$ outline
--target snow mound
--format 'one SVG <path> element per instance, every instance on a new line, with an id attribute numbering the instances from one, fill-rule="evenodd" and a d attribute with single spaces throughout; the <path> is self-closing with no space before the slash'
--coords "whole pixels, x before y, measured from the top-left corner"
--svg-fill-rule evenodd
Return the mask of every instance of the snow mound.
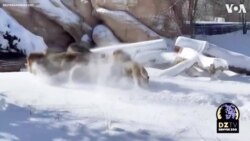
<path id="1" fill-rule="evenodd" d="M 22 26 L 19 24 L 10 16 L 2 9 L 0 9 L 0 17 L 1 15 L 0 24 L 0 52 L 6 52 L 23 53 L 27 55 L 33 52 L 44 52 L 47 48 L 47 47 L 42 38 L 33 34 L 27 30 Z"/>

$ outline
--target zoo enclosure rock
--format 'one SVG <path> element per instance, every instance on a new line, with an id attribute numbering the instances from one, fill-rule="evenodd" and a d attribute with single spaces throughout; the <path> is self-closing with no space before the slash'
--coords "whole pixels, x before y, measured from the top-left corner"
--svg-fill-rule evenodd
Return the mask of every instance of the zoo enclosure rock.
<path id="1" fill-rule="evenodd" d="M 93 29 L 96 25 L 103 21 L 122 42 L 135 42 L 154 39 L 160 38 L 160 36 L 168 37 L 173 38 L 183 33 L 183 22 L 184 13 L 188 13 L 185 8 L 185 4 L 187 0 L 182 1 L 166 0 L 104 0 L 69 0 L 61 0 L 62 3 L 70 10 L 77 15 Z M 74 36 L 70 30 L 73 28 L 66 29 L 63 27 L 69 27 L 62 24 L 64 23 L 58 23 L 58 20 L 54 19 L 47 15 L 44 11 L 40 11 L 35 7 L 3 7 L 4 11 L 5 10 L 12 16 L 22 25 L 33 33 L 42 37 L 43 37 L 46 43 L 51 50 L 61 51 L 65 50 L 70 43 L 74 42 L 79 36 L 80 35 Z M 124 30 L 120 30 L 121 27 L 124 26 L 122 18 L 114 20 L 113 19 L 113 23 L 108 20 L 112 19 L 112 18 L 102 14 L 98 13 L 98 8 L 104 8 L 111 11 L 116 12 L 125 11 L 123 12 L 138 22 L 138 23 L 152 31 L 151 33 L 156 34 L 152 37 L 150 37 L 147 32 L 141 31 L 140 30 L 141 26 L 130 24 L 126 24 L 128 30 L 131 27 L 132 31 Z M 15 1 L 1 0 L 0 4 L 13 2 L 18 3 L 27 3 L 31 4 L 33 1 L 37 2 L 37 0 L 25 1 Z M 140 35 L 138 32 L 134 33 L 134 37 L 124 36 L 125 34 L 133 35 L 133 30 L 135 31 L 140 31 Z M 53 0 L 44 0 L 49 2 L 56 7 Z M 75 29 L 79 29 L 79 27 L 75 27 Z M 86 32 L 85 30 L 80 32 Z M 123 32 L 127 32 L 129 33 L 121 33 Z M 134 38 L 135 36 L 138 38 Z"/>

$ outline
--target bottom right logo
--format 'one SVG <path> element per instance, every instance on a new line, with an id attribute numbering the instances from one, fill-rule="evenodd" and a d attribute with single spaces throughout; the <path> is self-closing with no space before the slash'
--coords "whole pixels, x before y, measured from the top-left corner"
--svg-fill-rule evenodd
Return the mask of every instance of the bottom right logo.
<path id="1" fill-rule="evenodd" d="M 229 103 L 225 103 L 221 105 L 220 105 L 217 110 L 216 112 L 217 122 L 217 133 L 239 133 L 239 122 L 240 112 L 238 108 L 235 104 Z"/>

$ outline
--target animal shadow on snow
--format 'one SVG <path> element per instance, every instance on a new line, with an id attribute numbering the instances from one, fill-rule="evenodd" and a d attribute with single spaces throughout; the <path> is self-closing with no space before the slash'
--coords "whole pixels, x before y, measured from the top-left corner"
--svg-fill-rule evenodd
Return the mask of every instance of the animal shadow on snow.
<path id="1" fill-rule="evenodd" d="M 92 129 L 83 124 L 78 123 L 72 124 L 78 129 L 73 131 L 75 132 L 73 135 L 69 128 L 73 128 L 68 126 L 52 126 L 54 125 L 62 123 L 70 122 L 70 120 L 75 121 L 61 116 L 59 120 L 57 111 L 37 111 L 32 113 L 28 107 L 22 107 L 8 103 L 8 107 L 4 110 L 0 111 L 0 139 L 14 141 L 53 141 L 57 140 L 64 141 L 96 141 L 100 140 L 105 141 L 120 141 L 135 140 L 148 141 L 152 140 L 152 136 L 150 134 L 146 134 L 140 131 L 136 132 L 129 132 L 124 129 L 114 129 L 114 132 L 117 132 L 117 134 L 109 134 L 104 131 L 108 129 Z M 174 141 L 167 137 L 157 137 L 159 136 L 153 138 L 153 140 L 164 141 Z M 61 112 L 62 115 L 66 113 L 67 112 Z"/>

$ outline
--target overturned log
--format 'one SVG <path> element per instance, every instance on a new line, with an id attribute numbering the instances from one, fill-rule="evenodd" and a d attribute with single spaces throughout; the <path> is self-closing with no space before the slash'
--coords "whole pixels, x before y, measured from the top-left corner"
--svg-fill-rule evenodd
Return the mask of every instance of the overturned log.
<path id="1" fill-rule="evenodd" d="M 246 69 L 242 68 L 235 67 L 233 66 L 229 66 L 229 70 L 230 70 L 237 73 L 242 74 L 250 75 L 250 71 Z"/>
<path id="2" fill-rule="evenodd" d="M 185 37 L 178 37 L 175 44 L 176 48 L 180 47 L 183 48 L 191 48 L 205 55 L 213 57 L 221 58 L 227 61 L 229 69 L 230 70 L 237 73 L 242 74 L 250 75 L 250 57 L 242 54 L 231 51 L 228 50 L 217 46 L 206 41 L 204 41 L 192 39 Z"/>
<path id="3" fill-rule="evenodd" d="M 163 39 L 157 39 L 159 40 L 154 40 L 141 42 L 124 44 L 120 44 L 111 46 L 109 46 L 102 48 L 95 48 L 90 50 L 94 53 L 111 54 L 115 51 L 115 50 L 120 49 L 131 55 L 132 58 L 139 63 L 149 66 L 156 64 L 162 64 L 166 63 L 166 61 L 161 55 L 162 52 L 167 52 L 168 50 L 168 46 L 165 40 Z"/>

